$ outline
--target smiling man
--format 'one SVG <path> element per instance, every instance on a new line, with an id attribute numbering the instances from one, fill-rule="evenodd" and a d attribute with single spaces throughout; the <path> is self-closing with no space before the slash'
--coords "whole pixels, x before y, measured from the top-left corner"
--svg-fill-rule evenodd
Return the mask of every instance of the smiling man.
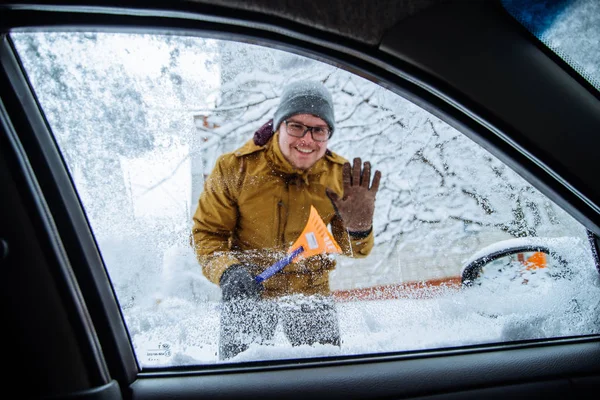
<path id="1" fill-rule="evenodd" d="M 284 90 L 273 119 L 256 132 L 253 138 L 236 151 L 220 156 L 211 174 L 207 180 L 193 219 L 193 244 L 204 274 L 210 280 L 221 287 L 223 303 L 221 316 L 220 359 L 228 359 L 245 350 L 251 343 L 269 343 L 273 338 L 277 324 L 281 322 L 285 334 L 293 345 L 322 343 L 340 346 L 340 336 L 334 304 L 330 299 L 329 272 L 335 268 L 335 261 L 326 256 L 314 256 L 288 266 L 261 284 L 256 282 L 255 277 L 285 255 L 287 251 L 303 230 L 313 206 L 331 230 L 345 256 L 366 257 L 374 246 L 372 225 L 376 196 L 381 174 L 377 170 L 371 183 L 371 163 L 355 158 L 352 166 L 343 158 L 330 151 L 327 146 L 335 128 L 332 96 L 321 82 L 301 81 L 288 85 Z"/>

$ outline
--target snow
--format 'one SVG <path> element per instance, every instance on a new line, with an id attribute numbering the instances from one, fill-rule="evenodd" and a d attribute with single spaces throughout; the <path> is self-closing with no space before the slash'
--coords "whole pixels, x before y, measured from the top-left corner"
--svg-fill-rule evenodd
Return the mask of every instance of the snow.
<path id="1" fill-rule="evenodd" d="M 341 348 L 330 345 L 291 346 L 279 326 L 272 344 L 266 345 L 255 344 L 228 362 L 242 362 L 260 360 L 272 360 L 419 350 L 489 343 L 600 333 L 600 277 L 584 245 L 570 237 L 545 242 L 571 247 L 569 262 L 576 274 L 568 279 L 544 279 L 540 276 L 531 276 L 527 285 L 511 280 L 509 273 L 495 284 L 459 289 L 450 287 L 416 291 L 396 300 L 337 302 L 342 340 Z M 220 362 L 217 356 L 219 327 L 219 289 L 199 273 L 192 255 L 186 247 L 174 247 L 166 258 L 172 267 L 166 269 L 165 289 L 153 302 L 124 309 L 124 314 L 138 360 L 143 368 L 162 366 L 213 364 Z M 169 348 L 168 356 L 155 350 L 166 344 Z M 522 244 L 530 241 L 518 239 L 509 244 Z M 501 247 L 490 246 L 488 250 L 495 250 Z"/>
<path id="2" fill-rule="evenodd" d="M 582 242 L 581 238 L 571 237 L 542 238 L 538 237 L 524 237 L 505 240 L 496 242 L 481 249 L 462 262 L 465 266 L 484 256 L 499 252 L 504 250 L 526 246 L 542 246 L 551 249 L 563 258 L 570 259 L 572 257 L 571 253 L 578 253 L 581 258 L 583 252 L 587 252 L 587 244 Z"/>
<path id="3" fill-rule="evenodd" d="M 510 13 L 541 40 L 547 46 L 567 62 L 582 76 L 598 89 L 600 89 L 600 51 L 597 50 L 600 45 L 598 30 L 600 23 L 600 2 L 593 0 L 541 1 L 503 0 L 503 4 Z"/>
<path id="4" fill-rule="evenodd" d="M 279 328 L 272 344 L 266 345 L 255 344 L 229 362 L 239 362 L 259 360 L 273 360 L 430 349 L 488 343 L 600 333 L 600 297 L 600 278 L 589 259 L 584 257 L 577 267 L 577 273 L 572 279 L 546 280 L 526 285 L 506 280 L 507 285 L 461 289 L 449 288 L 438 290 L 430 296 L 416 293 L 411 297 L 395 300 L 337 302 L 342 340 L 342 346 L 320 345 L 292 347 Z M 144 367 L 208 364 L 218 363 L 219 303 L 217 299 L 203 301 L 180 292 L 181 296 L 174 293 L 147 307 L 138 306 L 125 310 L 125 316 L 140 364 Z M 171 350 L 169 356 L 155 356 L 152 350 L 166 343 Z M 198 277 L 198 289 L 205 288 L 208 292 L 215 293 L 210 283 Z M 188 282 L 187 276 L 180 276 L 183 282 Z"/>
<path id="5" fill-rule="evenodd" d="M 573 274 L 557 280 L 545 271 L 527 274 L 527 285 L 510 274 L 492 274 L 481 285 L 465 289 L 446 287 L 409 292 L 395 300 L 337 302 L 342 339 L 342 348 L 322 345 L 291 347 L 280 328 L 271 345 L 253 345 L 232 362 L 417 350 L 517 340 L 600 333 L 600 285 L 583 226 L 494 157 L 446 123 L 395 94 L 360 77 L 337 68 L 283 52 L 244 44 L 175 36 L 93 33 L 11 33 L 23 63 L 71 173 L 123 312 L 138 361 L 142 367 L 217 364 L 220 289 L 205 278 L 189 244 L 191 219 L 205 175 L 210 173 L 217 155 L 236 149 L 273 115 L 282 86 L 291 81 L 307 78 L 323 81 L 333 94 L 337 129 L 327 146 L 348 159 L 360 157 L 371 162 L 383 175 L 377 198 L 374 228 L 376 245 L 369 257 L 358 259 L 337 257 L 337 269 L 331 273 L 331 290 L 344 290 L 457 277 L 467 261 L 511 245 L 543 242 L 566 260 Z M 210 128 L 195 124 L 206 115 Z"/>

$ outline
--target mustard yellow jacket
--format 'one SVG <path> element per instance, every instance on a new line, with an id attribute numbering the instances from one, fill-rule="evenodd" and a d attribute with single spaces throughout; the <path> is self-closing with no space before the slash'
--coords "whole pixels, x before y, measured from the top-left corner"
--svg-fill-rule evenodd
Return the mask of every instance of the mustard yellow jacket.
<path id="1" fill-rule="evenodd" d="M 330 151 L 312 167 L 306 171 L 295 169 L 283 156 L 278 144 L 278 132 L 264 146 L 256 145 L 252 139 L 237 150 L 219 157 L 211 174 L 207 179 L 193 218 L 192 241 L 199 262 L 206 277 L 217 285 L 226 268 L 235 263 L 247 263 L 257 266 L 252 272 L 255 276 L 286 255 L 288 250 L 302 232 L 309 216 L 310 206 L 314 206 L 327 226 L 331 223 L 331 230 L 345 256 L 362 257 L 368 255 L 373 246 L 373 232 L 364 238 L 353 238 L 348 234 L 325 192 L 326 187 L 332 188 L 341 198 L 343 192 L 342 167 L 346 160 Z M 329 272 L 336 266 L 332 256 L 319 255 L 291 264 L 264 282 L 264 298 L 299 293 L 308 295 L 317 294 L 329 295 Z"/>

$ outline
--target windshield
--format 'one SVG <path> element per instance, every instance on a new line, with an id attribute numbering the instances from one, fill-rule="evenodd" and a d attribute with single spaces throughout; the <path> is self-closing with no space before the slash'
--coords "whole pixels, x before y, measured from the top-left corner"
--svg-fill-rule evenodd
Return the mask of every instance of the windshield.
<path id="1" fill-rule="evenodd" d="M 502 0 L 503 5 L 510 14 L 541 41 L 545 45 L 559 56 L 584 78 L 598 90 L 600 90 L 600 2 L 595 0 Z"/>
<path id="2" fill-rule="evenodd" d="M 10 34 L 76 187 L 119 302 L 141 368 L 381 353 L 594 334 L 600 332 L 598 293 L 600 284 L 585 228 L 496 157 L 450 125 L 389 90 L 348 71 L 295 54 L 242 43 L 187 36 L 80 32 L 26 32 Z M 304 263 L 291 264 L 262 282 L 264 298 L 247 312 L 236 312 L 223 294 L 223 277 L 242 293 L 255 295 L 256 284 L 244 278 L 262 273 L 284 256 L 309 220 L 312 205 L 343 252 L 317 254 Z M 370 162 L 381 174 L 373 215 L 366 211 L 369 199 L 349 213 L 343 200 L 349 182 L 366 181 L 359 174 L 345 175 L 343 164 L 356 158 Z M 320 100 L 299 104 L 285 101 L 287 83 L 308 80 L 319 82 L 307 90 Z M 247 343 L 223 359 L 223 342 Z M 501 250 L 506 257 L 487 266 L 479 261 Z M 274 134 L 267 122 L 279 116 L 281 121 Z M 340 229 L 340 223 L 352 223 L 352 229 Z M 287 131 L 290 120 L 298 130 Z"/>

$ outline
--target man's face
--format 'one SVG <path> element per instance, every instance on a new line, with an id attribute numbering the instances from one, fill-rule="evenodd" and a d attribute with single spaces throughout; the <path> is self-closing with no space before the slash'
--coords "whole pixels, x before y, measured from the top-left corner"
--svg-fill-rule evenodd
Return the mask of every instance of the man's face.
<path id="1" fill-rule="evenodd" d="M 282 122 L 279 128 L 279 145 L 284 156 L 289 163 L 297 169 L 306 170 L 313 166 L 316 162 L 324 156 L 327 149 L 327 142 L 318 142 L 314 141 L 310 131 L 305 134 L 302 138 L 291 136 L 288 134 L 285 122 Z M 320 118 L 309 114 L 298 114 L 287 118 L 287 122 L 296 122 L 311 127 L 327 127 L 327 123 Z"/>

